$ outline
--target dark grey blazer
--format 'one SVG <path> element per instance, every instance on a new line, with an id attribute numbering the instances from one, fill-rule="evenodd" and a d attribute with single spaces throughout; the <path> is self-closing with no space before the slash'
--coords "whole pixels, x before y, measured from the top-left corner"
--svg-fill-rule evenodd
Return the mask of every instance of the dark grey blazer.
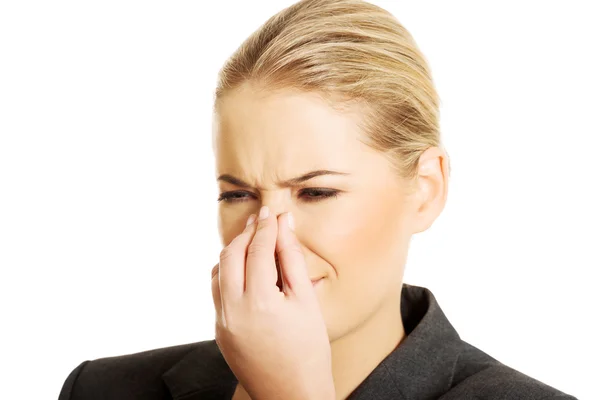
<path id="1" fill-rule="evenodd" d="M 521 399 L 525 400 L 576 399 L 508 367 L 461 339 L 444 314 L 432 293 L 427 288 L 404 284 L 400 309 L 407 335 L 400 345 L 382 361 L 347 399 L 352 400 L 414 400 L 437 399 L 449 400 L 492 399 Z M 154 400 L 164 399 L 187 400 L 230 400 L 238 382 L 220 352 L 214 340 L 200 342 L 152 350 L 138 353 L 83 362 L 71 372 L 64 383 L 58 400 L 131 400 L 135 399 Z"/>

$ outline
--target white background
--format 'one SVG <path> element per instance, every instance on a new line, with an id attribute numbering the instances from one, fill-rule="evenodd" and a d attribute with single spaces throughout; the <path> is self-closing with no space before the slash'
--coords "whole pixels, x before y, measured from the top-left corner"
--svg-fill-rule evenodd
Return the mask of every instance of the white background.
<path id="1" fill-rule="evenodd" d="M 3 399 L 56 399 L 66 376 L 83 360 L 119 355 L 213 338 L 214 317 L 209 275 L 221 249 L 216 226 L 217 192 L 211 143 L 211 106 L 217 71 L 230 53 L 269 16 L 293 1 L 11 1 L 0 2 L 0 244 L 1 370 Z M 599 92 L 599 27 L 595 2 L 505 1 L 389 1 L 375 1 L 392 12 L 413 35 L 430 64 L 441 99 L 441 127 L 453 166 L 447 208 L 433 227 L 413 240 L 405 281 L 430 288 L 462 338 L 512 367 L 582 399 L 597 399 L 599 317 L 598 271 L 600 264 Z"/>

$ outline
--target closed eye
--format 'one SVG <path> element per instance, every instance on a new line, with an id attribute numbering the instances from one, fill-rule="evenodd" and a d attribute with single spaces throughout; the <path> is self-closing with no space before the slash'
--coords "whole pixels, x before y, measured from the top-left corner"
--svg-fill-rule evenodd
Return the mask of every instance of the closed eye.
<path id="1" fill-rule="evenodd" d="M 337 197 L 340 192 L 339 190 L 314 188 L 308 188 L 300 191 L 299 198 L 308 203 L 322 201 L 331 198 Z M 246 201 L 250 198 L 256 197 L 253 193 L 242 191 L 234 191 L 230 192 L 226 192 L 219 195 L 218 202 L 224 202 L 229 204 L 242 202 Z"/>

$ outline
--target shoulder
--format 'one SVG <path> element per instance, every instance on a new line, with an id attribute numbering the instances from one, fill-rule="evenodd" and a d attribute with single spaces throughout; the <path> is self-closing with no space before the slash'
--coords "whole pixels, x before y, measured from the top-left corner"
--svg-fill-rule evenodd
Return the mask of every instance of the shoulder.
<path id="1" fill-rule="evenodd" d="M 165 398 L 168 391 L 162 380 L 162 375 L 180 360 L 192 351 L 198 351 L 202 354 L 202 347 L 209 353 L 215 346 L 215 340 L 205 341 L 154 349 L 136 353 L 84 361 L 71 371 L 64 383 L 59 396 L 59 400 L 98 399 L 118 398 L 123 399 L 135 398 L 154 399 Z"/>
<path id="2" fill-rule="evenodd" d="M 443 400 L 466 399 L 517 399 L 528 400 L 576 400 L 576 398 L 566 394 L 538 380 L 501 363 L 476 347 L 464 342 L 464 346 L 456 364 L 453 380 L 452 387 L 442 398 Z"/>

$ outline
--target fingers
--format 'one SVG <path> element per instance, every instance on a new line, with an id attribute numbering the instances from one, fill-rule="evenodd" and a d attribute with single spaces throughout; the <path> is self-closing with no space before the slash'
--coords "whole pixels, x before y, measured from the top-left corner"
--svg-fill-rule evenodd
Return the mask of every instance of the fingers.
<path id="1" fill-rule="evenodd" d="M 288 212 L 279 216 L 278 221 L 278 234 L 276 242 L 276 249 L 280 263 L 284 292 L 289 296 L 312 292 L 312 283 L 309 277 L 303 252 L 299 242 L 288 221 L 293 218 L 292 214 Z"/>
<path id="2" fill-rule="evenodd" d="M 218 279 L 222 299 L 227 299 L 233 301 L 240 299 L 244 293 L 246 258 L 246 251 L 252 240 L 256 227 L 256 223 L 252 222 L 256 217 L 255 213 L 249 217 L 247 225 L 243 231 L 235 238 L 221 251 L 220 256 Z M 223 304 L 226 307 L 227 300 Z"/>
<path id="3" fill-rule="evenodd" d="M 227 246 L 221 252 L 219 264 L 213 268 L 213 300 L 219 317 L 225 320 L 227 312 L 228 302 L 232 304 L 241 298 L 245 291 L 249 297 L 259 298 L 272 293 L 279 293 L 277 286 L 277 271 L 273 252 L 277 251 L 280 262 L 282 280 L 286 294 L 299 294 L 303 291 L 312 291 L 312 284 L 309 279 L 303 253 L 295 235 L 291 230 L 288 223 L 288 213 L 283 214 L 278 217 L 270 213 L 267 207 L 263 207 L 256 221 L 252 221 L 254 215 L 249 218 L 250 224 Z"/>
<path id="4" fill-rule="evenodd" d="M 263 296 L 271 292 L 280 292 L 276 285 L 277 279 L 277 273 L 274 255 L 278 231 L 277 226 L 277 218 L 269 211 L 268 207 L 263 206 L 259 214 L 256 231 L 252 240 L 248 247 L 248 252 L 246 260 L 246 291 L 250 297 L 258 295 Z"/>

